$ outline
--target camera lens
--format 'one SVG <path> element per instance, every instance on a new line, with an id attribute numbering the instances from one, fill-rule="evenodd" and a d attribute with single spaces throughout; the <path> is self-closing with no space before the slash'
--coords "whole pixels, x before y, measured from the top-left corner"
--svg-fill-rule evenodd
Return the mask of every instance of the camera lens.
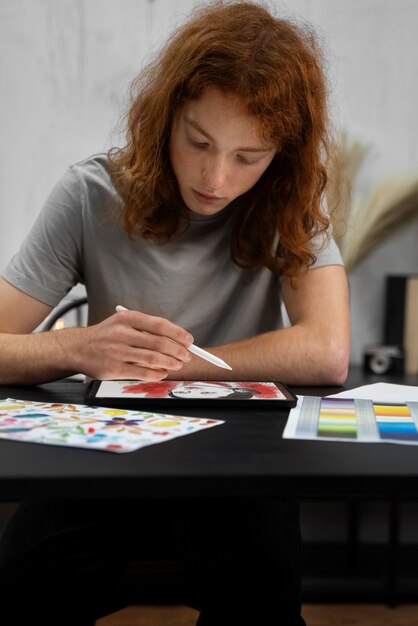
<path id="1" fill-rule="evenodd" d="M 376 354 L 370 358 L 369 365 L 372 372 L 376 374 L 382 374 L 387 372 L 390 367 L 391 357 L 383 354 Z"/>

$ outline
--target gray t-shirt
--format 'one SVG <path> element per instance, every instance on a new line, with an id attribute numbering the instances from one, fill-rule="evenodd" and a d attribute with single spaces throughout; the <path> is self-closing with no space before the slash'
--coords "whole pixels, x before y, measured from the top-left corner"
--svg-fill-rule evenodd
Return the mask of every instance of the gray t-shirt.
<path id="1" fill-rule="evenodd" d="M 197 344 L 208 346 L 221 344 L 279 328 L 283 325 L 281 312 L 280 279 L 266 269 L 241 269 L 230 258 L 230 235 L 234 217 L 239 208 L 239 200 L 212 216 L 190 215 L 190 226 L 170 243 L 159 244 L 137 237 L 130 239 L 123 228 L 117 212 L 120 201 L 110 179 L 106 155 L 95 155 L 71 166 L 53 189 L 28 236 L 3 273 L 7 281 L 30 296 L 54 307 L 77 282 L 85 285 L 89 303 L 89 323 L 94 324 L 113 314 L 117 304 L 171 320 L 192 333 Z M 318 258 L 314 267 L 343 263 L 338 249 L 331 237 L 315 253 Z"/>

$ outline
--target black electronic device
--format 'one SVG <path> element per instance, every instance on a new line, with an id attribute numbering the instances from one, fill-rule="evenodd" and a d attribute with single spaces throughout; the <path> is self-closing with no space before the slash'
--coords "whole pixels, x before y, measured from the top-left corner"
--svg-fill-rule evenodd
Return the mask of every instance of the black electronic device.
<path id="1" fill-rule="evenodd" d="M 393 373 L 404 373 L 404 352 L 399 346 L 381 345 L 374 345 L 365 347 L 363 364 L 365 370 L 378 375 Z"/>

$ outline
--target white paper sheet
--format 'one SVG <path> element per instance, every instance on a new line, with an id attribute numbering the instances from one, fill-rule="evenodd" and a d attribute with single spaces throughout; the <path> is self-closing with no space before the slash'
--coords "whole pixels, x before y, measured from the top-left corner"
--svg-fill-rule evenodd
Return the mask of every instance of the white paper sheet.
<path id="1" fill-rule="evenodd" d="M 369 399 L 375 402 L 397 402 L 418 401 L 418 386 L 403 385 L 397 384 L 393 384 L 382 382 L 362 386 L 327 396 L 328 397 L 356 398 Z"/>

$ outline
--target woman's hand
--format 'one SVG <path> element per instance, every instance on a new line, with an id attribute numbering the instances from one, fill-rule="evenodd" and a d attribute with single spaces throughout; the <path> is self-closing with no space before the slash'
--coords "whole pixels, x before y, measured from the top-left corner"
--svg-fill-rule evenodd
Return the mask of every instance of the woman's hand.
<path id="1" fill-rule="evenodd" d="M 165 378 L 170 372 L 177 373 L 192 356 L 186 347 L 193 342 L 193 337 L 183 329 L 165 319 L 134 311 L 118 312 L 100 323 L 84 328 L 68 328 L 60 330 L 37 332 L 32 332 L 46 317 L 53 308 L 25 294 L 0 278 L 0 384 L 37 384 L 55 380 L 80 373 L 99 379 L 135 379 L 155 381 Z"/>
<path id="2" fill-rule="evenodd" d="M 62 333 L 63 343 L 68 342 L 68 350 L 72 357 L 70 365 L 71 369 L 99 379 L 136 379 L 148 381 L 157 381 L 166 377 L 170 371 L 177 371 L 193 357 L 186 347 L 193 342 L 193 337 L 180 327 L 163 318 L 149 315 L 136 311 L 124 310 L 111 316 L 99 324 L 85 328 L 71 329 L 73 333 L 62 331 L 52 331 L 58 335 Z"/>

